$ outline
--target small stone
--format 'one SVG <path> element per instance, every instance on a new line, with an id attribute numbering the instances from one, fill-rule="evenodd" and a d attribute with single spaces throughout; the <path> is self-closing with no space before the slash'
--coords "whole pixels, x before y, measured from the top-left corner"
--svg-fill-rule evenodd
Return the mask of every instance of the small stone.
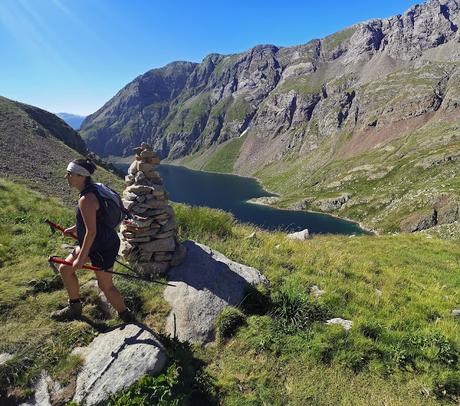
<path id="1" fill-rule="evenodd" d="M 452 315 L 455 317 L 459 317 L 460 319 L 460 309 L 456 309 L 452 311 Z"/>
<path id="2" fill-rule="evenodd" d="M 159 158 L 155 157 L 148 157 L 150 158 L 145 158 L 145 162 L 149 164 L 151 164 L 155 166 L 159 165 L 161 161 Z"/>
<path id="3" fill-rule="evenodd" d="M 134 246 L 127 242 L 126 240 L 122 239 L 120 245 L 119 254 L 125 257 L 131 253 L 133 251 L 134 247 Z"/>
<path id="4" fill-rule="evenodd" d="M 134 238 L 127 238 L 128 243 L 132 244 L 135 243 L 145 243 L 150 241 L 151 239 L 151 238 L 147 236 L 145 237 L 139 237 L 135 236 Z"/>
<path id="5" fill-rule="evenodd" d="M 144 171 L 144 174 L 148 179 L 153 180 L 161 181 L 161 177 L 160 177 L 159 173 L 153 170 L 151 171 Z"/>
<path id="6" fill-rule="evenodd" d="M 133 211 L 131 212 L 138 214 L 143 214 L 146 210 L 147 212 L 147 208 L 143 207 L 140 207 L 140 205 L 136 205 L 136 204 L 132 206 L 127 210 Z"/>
<path id="7" fill-rule="evenodd" d="M 132 175 L 135 175 L 138 171 L 138 167 L 137 169 L 138 164 L 135 160 L 130 166 L 128 170 L 128 173 Z"/>
<path id="8" fill-rule="evenodd" d="M 289 234 L 287 236 L 288 239 L 294 239 L 301 240 L 301 241 L 309 239 L 310 237 L 308 229 L 304 229 L 304 230 L 297 232 Z"/>
<path id="9" fill-rule="evenodd" d="M 151 150 L 142 150 L 144 151 L 140 152 L 140 156 L 143 158 L 147 158 L 156 157 L 155 153 Z"/>
<path id="10" fill-rule="evenodd" d="M 137 197 L 137 194 L 130 192 L 125 192 L 127 191 L 123 192 L 123 196 L 126 200 L 135 201 Z"/>
<path id="11" fill-rule="evenodd" d="M 175 230 L 177 227 L 177 226 L 176 222 L 174 218 L 170 218 L 166 224 L 162 226 L 160 231 L 163 233 L 171 230 Z"/>
<path id="12" fill-rule="evenodd" d="M 175 248 L 175 242 L 173 238 L 169 238 L 165 239 L 156 240 L 143 244 L 139 244 L 139 249 L 140 249 L 145 252 L 149 252 L 168 251 L 173 251 Z"/>
<path id="13" fill-rule="evenodd" d="M 171 231 L 156 234 L 155 237 L 155 238 L 162 239 L 172 237 L 175 235 L 175 230 L 169 230 Z"/>
<path id="14" fill-rule="evenodd" d="M 122 199 L 122 202 L 125 209 L 129 211 L 133 208 L 136 203 L 133 201 Z"/>
<path id="15" fill-rule="evenodd" d="M 152 187 L 151 186 L 139 185 L 132 185 L 127 188 L 126 189 L 127 192 L 131 192 L 137 194 L 149 194 L 156 190 Z"/>
<path id="16" fill-rule="evenodd" d="M 5 364 L 9 361 L 14 358 L 14 355 L 7 353 L 1 353 L 0 356 L 0 366 Z"/>
<path id="17" fill-rule="evenodd" d="M 325 323 L 330 325 L 333 324 L 341 325 L 345 331 L 349 331 L 352 327 L 353 323 L 351 320 L 348 320 L 340 318 L 332 318 L 334 319 L 327 320 Z"/>
<path id="18" fill-rule="evenodd" d="M 151 223 L 152 225 L 152 219 L 150 219 L 146 217 L 134 216 L 132 219 L 126 220 L 122 223 L 127 225 L 128 226 L 132 226 L 141 228 L 150 226 Z"/>
<path id="19" fill-rule="evenodd" d="M 314 298 L 318 298 L 325 294 L 326 292 L 325 290 L 321 290 L 318 286 L 315 285 L 310 288 L 310 292 L 313 296 Z"/>
<path id="20" fill-rule="evenodd" d="M 134 184 L 135 180 L 133 175 L 129 174 L 130 175 L 125 176 L 125 183 L 127 186 L 131 186 L 130 185 Z"/>
<path id="21" fill-rule="evenodd" d="M 141 171 L 140 171 L 136 173 L 135 178 L 135 183 L 138 183 L 146 179 L 145 174 Z"/>
<path id="22" fill-rule="evenodd" d="M 141 148 L 144 150 L 152 150 L 152 147 L 148 144 L 146 142 L 142 142 L 141 144 Z"/>

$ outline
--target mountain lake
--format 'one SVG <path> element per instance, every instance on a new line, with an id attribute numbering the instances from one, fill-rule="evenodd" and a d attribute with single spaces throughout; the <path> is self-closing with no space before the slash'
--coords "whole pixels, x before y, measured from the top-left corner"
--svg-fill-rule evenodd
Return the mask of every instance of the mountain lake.
<path id="1" fill-rule="evenodd" d="M 254 178 L 192 170 L 185 167 L 161 164 L 157 169 L 163 179 L 170 200 L 174 202 L 185 203 L 192 206 L 204 206 L 224 210 L 233 214 L 236 220 L 243 223 L 250 223 L 267 230 L 281 230 L 287 232 L 295 232 L 307 228 L 311 234 L 334 234 L 357 235 L 366 233 L 358 224 L 335 217 L 323 214 L 304 211 L 278 209 L 264 205 L 246 202 L 250 199 L 274 195 L 265 191 Z M 127 173 L 129 165 L 117 163 L 116 166 Z"/>

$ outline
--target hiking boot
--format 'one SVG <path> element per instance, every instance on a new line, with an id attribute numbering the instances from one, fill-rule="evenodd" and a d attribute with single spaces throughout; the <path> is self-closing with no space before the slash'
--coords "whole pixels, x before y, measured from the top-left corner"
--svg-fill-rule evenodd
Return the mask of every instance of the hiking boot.
<path id="1" fill-rule="evenodd" d="M 69 321 L 73 320 L 78 319 L 81 317 L 82 313 L 82 304 L 81 302 L 73 303 L 69 303 L 67 306 L 60 310 L 52 312 L 50 316 L 53 320 L 60 321 Z"/>
<path id="2" fill-rule="evenodd" d="M 134 314 L 133 313 L 128 307 L 127 309 L 120 313 L 118 313 L 119 317 L 125 324 L 132 323 L 138 322 L 137 321 Z"/>

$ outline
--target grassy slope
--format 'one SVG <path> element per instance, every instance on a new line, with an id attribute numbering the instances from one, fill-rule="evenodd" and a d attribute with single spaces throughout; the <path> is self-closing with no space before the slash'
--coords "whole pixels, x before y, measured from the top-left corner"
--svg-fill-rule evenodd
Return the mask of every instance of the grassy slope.
<path id="1" fill-rule="evenodd" d="M 216 147 L 212 150 L 210 149 L 206 151 L 190 155 L 174 162 L 191 169 L 208 171 L 208 172 L 231 173 L 233 172 L 233 167 L 239 155 L 241 147 L 246 139 L 247 135 L 241 137 L 229 140 Z"/>
<path id="2" fill-rule="evenodd" d="M 450 311 L 459 305 L 458 287 L 460 282 L 457 266 L 460 256 L 460 248 L 455 244 L 418 235 L 344 237 L 324 236 L 305 242 L 288 241 L 283 234 L 258 231 L 256 239 L 244 239 L 253 228 L 232 223 L 231 217 L 219 211 L 175 205 L 181 239 L 192 238 L 209 245 L 235 260 L 256 267 L 271 280 L 270 305 L 259 306 L 259 316 L 247 311 L 247 324 L 225 343 L 206 349 L 173 345 L 164 337 L 172 356 L 182 368 L 174 389 L 182 396 L 189 396 L 199 390 L 227 405 L 256 404 L 285 404 L 302 405 L 363 404 L 412 405 L 449 403 L 448 394 L 441 399 L 435 396 L 436 391 L 442 397 L 442 383 L 451 380 L 450 392 L 460 394 L 460 384 L 458 360 L 460 344 L 459 322 L 450 316 Z M 49 235 L 41 220 L 52 213 L 53 219 L 64 224 L 72 222 L 72 212 L 52 200 L 5 181 L 0 182 L 0 256 L 2 260 L 0 271 L 0 352 L 11 352 L 17 356 L 0 370 L 0 389 L 15 388 L 17 394 L 25 394 L 32 380 L 44 366 L 61 380 L 66 381 L 78 360 L 68 359 L 72 347 L 89 342 L 98 331 L 84 322 L 61 324 L 50 321 L 47 314 L 65 301 L 65 291 L 50 288 L 52 279 L 45 258 L 51 253 L 61 254 L 61 237 Z M 151 327 L 160 328 L 168 309 L 161 297 L 161 288 L 121 281 L 115 282 L 137 307 L 139 316 Z M 336 326 L 327 326 L 318 321 L 326 317 L 341 317 L 353 320 L 353 329 L 347 334 Z M 314 284 L 327 291 L 319 300 L 313 301 L 306 292 Z M 34 284 L 36 292 L 26 283 L 33 278 L 40 282 Z M 87 305 L 84 312 L 94 319 L 91 305 Z M 133 404 L 126 401 L 126 397 L 117 404 Z M 83 273 L 82 282 L 92 275 Z M 207 365 L 203 368 L 197 367 L 202 360 Z M 115 323 L 98 321 L 101 326 Z M 137 397 L 134 390 L 127 398 Z"/>
<path id="3" fill-rule="evenodd" d="M 345 159 L 338 158 L 316 170 L 306 170 L 317 155 L 324 153 L 321 149 L 307 158 L 303 158 L 293 161 L 285 160 L 273 163 L 255 174 L 269 190 L 282 194 L 285 200 L 280 205 L 287 206 L 306 197 L 320 198 L 340 195 L 343 191 L 351 194 L 353 201 L 336 214 L 364 222 L 368 226 L 387 232 L 399 230 L 399 222 L 412 212 L 430 207 L 437 196 L 443 193 L 458 196 L 460 182 L 459 171 L 460 165 L 459 161 L 445 162 L 424 170 L 418 164 L 431 159 L 457 154 L 459 142 L 456 132 L 458 122 L 433 121 L 427 124 L 419 130 L 388 143 L 385 148 L 380 148 Z M 330 149 L 330 144 L 322 147 Z M 376 179 L 370 179 L 374 175 L 378 175 Z"/>
<path id="4" fill-rule="evenodd" d="M 64 139 L 78 134 L 68 128 L 66 132 L 62 132 L 59 125 L 64 123 L 57 117 L 42 110 L 38 118 L 37 109 L 30 106 L 25 106 L 34 113 L 32 115 L 27 114 L 24 106 L 0 97 L 0 176 L 26 184 L 33 189 L 45 194 L 57 197 L 70 205 L 74 204 L 77 196 L 71 192 L 64 177 L 67 164 L 72 160 L 83 157 L 79 152 L 66 145 L 58 136 Z M 123 185 L 122 180 L 114 174 L 99 166 L 94 178 L 121 192 Z M 50 128 L 43 126 L 49 124 Z"/>

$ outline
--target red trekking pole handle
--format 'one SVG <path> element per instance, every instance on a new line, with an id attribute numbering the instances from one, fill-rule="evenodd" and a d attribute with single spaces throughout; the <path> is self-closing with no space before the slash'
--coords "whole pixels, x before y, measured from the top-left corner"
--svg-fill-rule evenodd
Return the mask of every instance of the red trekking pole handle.
<path id="1" fill-rule="evenodd" d="M 73 263 L 57 257 L 52 256 L 50 257 L 49 258 L 49 262 L 71 266 L 73 265 Z M 102 271 L 102 269 L 101 268 L 89 265 L 84 265 L 80 268 L 96 271 Z"/>
<path id="2" fill-rule="evenodd" d="M 55 223 L 54 223 L 48 219 L 44 219 L 46 220 L 44 222 L 49 225 L 52 230 L 56 229 L 63 233 L 63 234 L 65 233 L 65 229 L 61 226 Z M 75 239 L 77 239 L 77 237 L 75 234 L 71 233 L 70 234 L 66 234 L 68 235 Z"/>

